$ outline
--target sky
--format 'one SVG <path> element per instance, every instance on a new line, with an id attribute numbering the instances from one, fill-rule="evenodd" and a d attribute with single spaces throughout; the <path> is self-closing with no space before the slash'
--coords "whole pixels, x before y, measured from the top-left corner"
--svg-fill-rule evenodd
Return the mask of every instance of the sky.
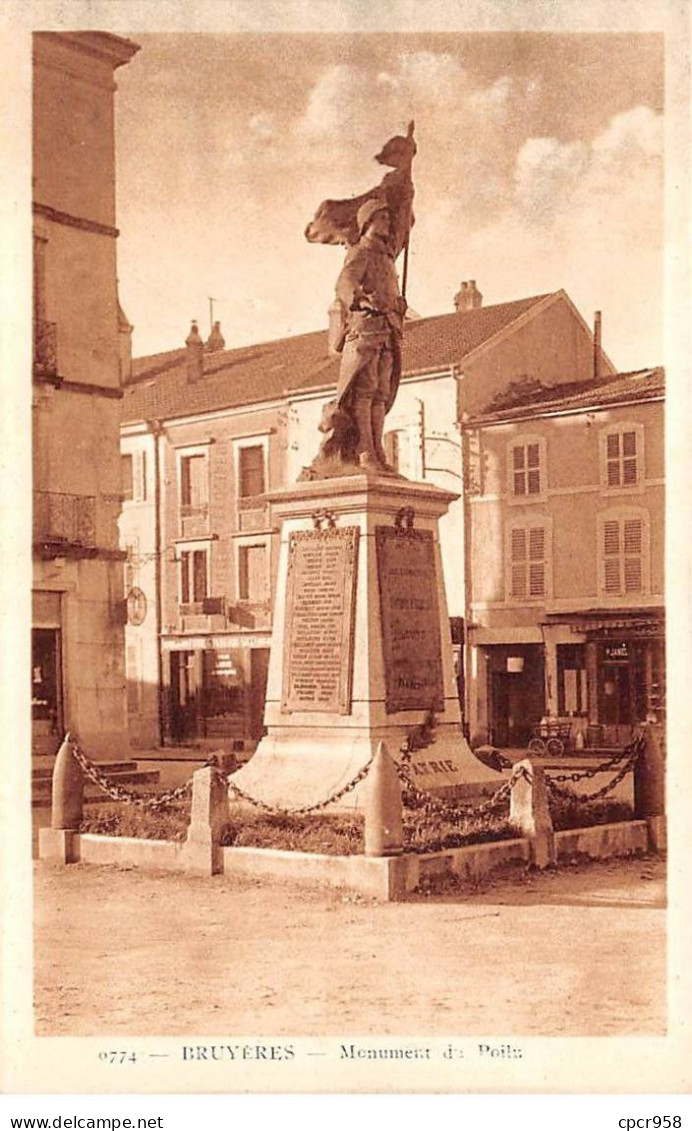
<path id="1" fill-rule="evenodd" d="M 135 34 L 142 50 L 117 76 L 116 131 L 120 300 L 132 324 L 135 357 L 182 346 L 193 317 L 209 332 L 209 296 L 229 347 L 324 328 L 344 250 L 306 242 L 303 232 L 323 198 L 352 196 L 374 185 L 385 171 L 372 159 L 385 141 L 415 119 L 418 153 L 414 165 L 416 223 L 411 237 L 408 301 L 422 317 L 451 311 L 461 280 L 475 279 L 487 305 L 564 288 L 590 324 L 595 310 L 603 311 L 603 347 L 622 371 L 662 363 L 663 279 L 663 40 L 655 34 L 475 33 L 305 34 Z"/>

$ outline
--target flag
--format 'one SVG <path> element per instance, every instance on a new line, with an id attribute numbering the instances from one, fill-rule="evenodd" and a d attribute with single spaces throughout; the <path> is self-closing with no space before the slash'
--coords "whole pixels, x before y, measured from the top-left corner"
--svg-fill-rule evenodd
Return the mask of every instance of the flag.
<path id="1" fill-rule="evenodd" d="M 405 246 L 414 221 L 412 207 L 414 192 L 411 171 L 416 149 L 413 137 L 414 123 L 410 122 L 406 136 L 395 136 L 388 141 L 375 159 L 381 164 L 391 168 L 392 172 L 387 173 L 379 184 L 359 196 L 344 200 L 328 200 L 323 202 L 304 232 L 307 240 L 314 243 L 352 245 L 358 242 L 359 235 L 356 220 L 358 211 L 365 202 L 374 198 L 385 198 L 390 212 L 393 243 L 396 257 Z"/>

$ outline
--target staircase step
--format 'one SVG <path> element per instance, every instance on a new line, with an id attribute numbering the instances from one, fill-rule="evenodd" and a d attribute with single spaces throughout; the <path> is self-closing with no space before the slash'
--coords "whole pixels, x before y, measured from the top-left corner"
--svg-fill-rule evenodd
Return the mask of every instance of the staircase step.
<path id="1" fill-rule="evenodd" d="M 114 776 L 123 773 L 128 773 L 137 771 L 137 762 L 133 760 L 128 761 L 108 762 L 99 762 L 93 763 L 98 767 L 100 771 L 110 776 Z M 32 781 L 36 783 L 45 779 L 51 780 L 53 774 L 54 762 L 53 765 L 34 767 L 32 771 Z"/>

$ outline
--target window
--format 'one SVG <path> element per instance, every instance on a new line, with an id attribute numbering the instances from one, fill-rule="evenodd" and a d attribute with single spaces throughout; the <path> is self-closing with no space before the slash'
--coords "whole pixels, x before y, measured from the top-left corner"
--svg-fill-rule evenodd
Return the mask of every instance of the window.
<path id="1" fill-rule="evenodd" d="M 601 482 L 604 489 L 611 492 L 633 490 L 641 487 L 643 478 L 643 454 L 644 442 L 643 425 L 627 424 L 604 430 L 601 435 Z"/>
<path id="2" fill-rule="evenodd" d="M 238 550 L 238 590 L 240 600 L 256 603 L 261 603 L 267 600 L 268 592 L 267 559 L 267 547 L 264 543 L 255 545 L 239 545 Z"/>
<path id="3" fill-rule="evenodd" d="M 247 499 L 263 494 L 265 490 L 265 450 L 264 445 L 240 446 L 238 453 L 238 494 L 241 499 Z"/>
<path id="4" fill-rule="evenodd" d="M 549 595 L 549 530 L 546 522 L 526 524 L 514 524 L 510 527 L 507 540 L 508 558 L 507 590 L 509 600 L 529 599 L 533 600 L 542 599 Z"/>
<path id="5" fill-rule="evenodd" d="M 623 596 L 643 593 L 647 587 L 647 567 L 648 517 L 645 512 L 626 512 L 622 514 L 607 512 L 599 521 L 599 534 L 601 569 L 601 589 L 604 594 L 614 596 Z"/>
<path id="6" fill-rule="evenodd" d="M 197 453 L 180 456 L 180 498 L 181 508 L 188 513 L 206 509 L 208 502 L 208 483 L 206 455 Z"/>
<path id="7" fill-rule="evenodd" d="M 121 457 L 121 488 L 123 501 L 128 501 L 133 499 L 134 495 L 134 463 L 132 454 L 123 454 Z"/>
<path id="8" fill-rule="evenodd" d="M 546 453 L 546 443 L 543 437 L 523 437 L 510 443 L 508 449 L 508 501 L 516 503 L 536 501 L 545 497 Z"/>
<path id="9" fill-rule="evenodd" d="M 207 550 L 195 549 L 181 552 L 180 557 L 180 601 L 183 605 L 201 602 L 208 596 L 207 573 Z"/>
<path id="10" fill-rule="evenodd" d="M 121 467 L 122 495 L 123 501 L 133 501 L 140 502 L 146 500 L 146 454 L 143 450 L 139 452 L 121 454 Z"/>

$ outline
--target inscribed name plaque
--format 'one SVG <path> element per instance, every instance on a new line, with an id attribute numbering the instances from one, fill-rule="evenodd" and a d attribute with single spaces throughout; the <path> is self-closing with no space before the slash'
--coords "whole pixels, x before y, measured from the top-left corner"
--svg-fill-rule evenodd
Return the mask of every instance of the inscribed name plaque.
<path id="1" fill-rule="evenodd" d="M 421 709 L 442 711 L 444 707 L 444 691 L 439 613 L 433 532 L 377 526 L 375 531 L 382 628 L 387 712 Z"/>
<path id="2" fill-rule="evenodd" d="M 283 657 L 282 712 L 313 711 L 349 714 L 351 707 L 356 570 L 359 527 L 346 527 L 290 533 L 289 543 L 285 642 Z"/>

